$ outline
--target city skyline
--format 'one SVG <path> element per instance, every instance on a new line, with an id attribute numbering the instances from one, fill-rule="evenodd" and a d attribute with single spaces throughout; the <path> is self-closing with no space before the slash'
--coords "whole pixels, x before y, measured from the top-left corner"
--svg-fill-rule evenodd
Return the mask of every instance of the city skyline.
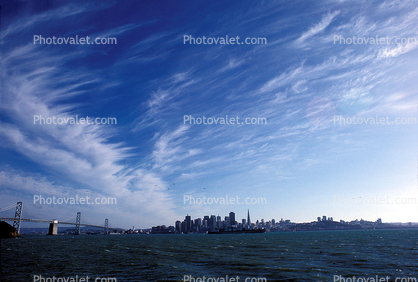
<path id="1" fill-rule="evenodd" d="M 213 215 L 206 215 L 202 217 L 197 217 L 193 219 L 191 215 L 187 214 L 183 221 L 177 219 L 174 225 L 165 226 L 165 225 L 152 226 L 152 233 L 156 233 L 161 232 L 161 228 L 170 231 L 170 233 L 176 232 L 177 233 L 183 233 L 204 232 L 223 229 L 238 230 L 247 229 L 245 230 L 263 228 L 270 229 L 272 226 L 273 228 L 278 224 L 282 226 L 290 224 L 298 224 L 288 219 L 281 218 L 277 223 L 274 217 L 270 220 L 258 219 L 253 224 L 250 219 L 250 212 L 248 208 L 247 213 L 247 219 L 243 218 L 241 222 L 236 220 L 235 213 L 231 211 L 227 216 L 226 214 L 223 221 L 222 218 L 219 214 L 217 216 Z M 368 221 L 361 218 L 359 221 L 358 219 L 347 221 L 341 219 L 338 221 L 334 221 L 333 217 L 328 217 L 324 215 L 322 217 L 318 216 L 316 221 L 311 221 L 311 223 L 337 222 L 345 224 L 352 224 L 374 223 L 378 225 L 382 225 L 382 220 L 380 217 L 375 221 Z"/>
<path id="2" fill-rule="evenodd" d="M 244 218 L 243 217 L 241 223 L 235 219 L 235 212 L 229 212 L 229 215 L 224 217 L 224 221 L 219 214 L 216 216 L 212 214 L 211 216 L 208 215 L 203 217 L 203 221 L 200 217 L 194 219 L 195 220 L 199 220 L 200 224 L 206 220 L 210 222 L 212 219 L 212 226 L 215 226 L 214 222 L 218 223 L 221 222 L 223 223 L 230 220 L 241 227 L 247 227 L 251 226 L 256 227 L 260 224 L 272 222 L 274 225 L 275 221 L 275 217 L 270 220 L 264 221 L 265 218 L 257 219 L 255 223 L 251 222 L 250 217 L 250 212 L 247 208 L 247 219 Z M 23 221 L 24 228 L 36 228 L 41 222 L 36 222 L 37 219 L 42 219 L 36 214 L 31 211 L 27 211 L 28 207 L 25 207 L 20 210 L 25 210 L 25 215 L 22 218 L 25 218 L 36 221 L 32 222 Z M 374 222 L 368 219 L 364 219 L 361 216 L 359 221 L 359 218 L 347 220 L 343 219 L 339 219 L 339 222 L 347 223 L 368 222 Z M 14 204 L 6 208 L 8 209 L 0 208 L 1 213 L 2 212 L 8 211 L 9 215 L 7 218 L 16 218 L 11 214 L 15 214 Z M 301 223 L 317 222 L 334 221 L 332 217 L 323 216 L 318 216 L 316 221 L 306 221 Z M 395 222 L 387 222 L 387 224 L 418 224 L 418 222 L 404 221 L 399 221 Z M 296 221 L 292 221 L 289 219 L 284 220 L 282 216 L 279 222 L 289 224 L 300 224 Z M 187 226 L 190 226 L 190 221 L 193 225 L 193 220 L 191 216 L 188 213 L 185 218 L 185 221 L 189 221 Z M 82 225 L 84 224 L 91 225 L 91 222 L 85 222 L 84 215 L 83 218 Z M 175 230 L 177 230 L 177 222 L 181 223 L 185 222 L 184 221 L 177 220 L 175 226 Z M 114 225 L 113 226 L 109 225 L 110 230 L 113 228 L 122 229 Z M 222 225 L 223 228 L 227 227 L 231 227 L 231 223 L 228 225 Z M 375 222 L 378 222 L 382 223 L 382 219 L 378 218 Z M 151 227 L 142 227 L 139 229 L 151 229 Z M 128 230 L 135 230 L 135 227 L 134 227 Z M 71 218 L 66 220 L 71 222 Z M 52 220 L 50 219 L 45 219 L 45 218 L 41 220 Z M 168 224 L 169 228 L 174 226 L 169 225 Z M 167 226 L 163 224 L 159 226 Z M 210 228 L 210 225 L 205 226 Z M 54 221 L 58 219 L 53 218 Z M 106 218 L 105 221 L 109 221 Z M 185 229 L 183 226 L 183 231 Z M 26 214 L 30 214 L 28 216 Z"/>
<path id="3" fill-rule="evenodd" d="M 268 232 L 293 231 L 313 231 L 328 230 L 369 229 L 418 228 L 418 222 L 408 222 L 404 223 L 398 222 L 384 222 L 381 218 L 371 221 L 366 219 L 344 220 L 334 220 L 333 217 L 324 216 L 318 216 L 316 220 L 307 222 L 293 222 L 289 219 L 281 219 L 276 221 L 273 217 L 271 220 L 258 219 L 253 224 L 249 220 L 249 211 L 248 209 L 247 220 L 244 217 L 241 222 L 233 220 L 235 217 L 235 212 L 230 212 L 228 216 L 225 216 L 223 221 L 221 216 L 210 215 L 206 215 L 202 217 L 193 218 L 188 213 L 185 217 L 183 221 L 177 220 L 174 225 L 157 225 L 147 229 L 136 229 L 134 228 L 127 231 L 131 234 L 135 233 L 166 234 L 183 234 L 206 233 L 215 231 L 232 232 L 239 232 L 243 230 L 252 230 L 263 229 Z"/>

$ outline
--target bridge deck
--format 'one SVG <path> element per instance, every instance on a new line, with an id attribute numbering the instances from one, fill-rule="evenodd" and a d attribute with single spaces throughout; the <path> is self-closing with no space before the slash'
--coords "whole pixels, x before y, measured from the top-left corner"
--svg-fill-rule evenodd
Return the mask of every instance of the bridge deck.
<path id="1" fill-rule="evenodd" d="M 55 221 L 53 220 L 35 219 L 23 219 L 22 217 L 21 222 L 25 222 L 44 223 L 52 223 Z M 80 223 L 81 226 L 85 226 L 92 227 L 101 228 L 105 229 L 107 227 L 98 225 L 86 224 Z M 0 217 L 0 221 L 11 221 L 20 220 L 15 218 Z M 76 225 L 76 223 L 74 222 L 70 222 L 58 221 L 58 224 L 71 225 Z M 108 227 L 108 229 L 117 230 L 123 230 L 125 229 L 119 228 Z"/>

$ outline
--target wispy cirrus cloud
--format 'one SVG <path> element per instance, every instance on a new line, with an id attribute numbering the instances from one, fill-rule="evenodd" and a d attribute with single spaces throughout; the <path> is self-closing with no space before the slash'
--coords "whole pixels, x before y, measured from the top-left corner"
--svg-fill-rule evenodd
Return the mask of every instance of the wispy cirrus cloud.
<path id="1" fill-rule="evenodd" d="M 331 23 L 338 14 L 340 14 L 340 11 L 335 11 L 331 13 L 329 13 L 325 16 L 323 16 L 320 22 L 312 27 L 307 31 L 302 34 L 296 41 L 298 45 L 302 44 L 308 39 L 325 30 Z"/>
<path id="2" fill-rule="evenodd" d="M 7 37 L 33 27 L 44 22 L 61 19 L 90 11 L 92 7 L 87 5 L 83 6 L 72 4 L 65 6 L 61 7 L 38 14 L 33 15 L 29 15 L 25 17 L 15 21 L 8 26 L 2 36 L 3 43 L 7 43 Z"/>
<path id="3" fill-rule="evenodd" d="M 196 148 L 192 148 L 188 146 L 185 142 L 187 138 L 187 131 L 189 130 L 189 126 L 181 125 L 174 130 L 167 132 L 163 133 L 158 139 L 155 143 L 154 149 L 152 153 L 152 157 L 155 163 L 153 168 L 158 168 L 164 171 L 170 170 L 172 174 L 172 172 L 180 168 L 176 166 L 179 166 L 184 159 L 196 156 L 202 152 L 202 150 Z"/>
<path id="4" fill-rule="evenodd" d="M 85 116 L 81 106 L 85 107 L 83 100 L 100 88 L 103 80 L 100 74 L 91 75 L 90 71 L 82 68 L 71 68 L 67 67 L 81 54 L 79 50 L 59 54 L 58 49 L 51 51 L 32 44 L 11 46 L 8 41 L 3 50 L 3 66 L 6 71 L 2 71 L 3 88 L 1 110 L 8 118 L 0 123 L 0 136 L 3 148 L 13 150 L 30 161 L 62 179 L 66 186 L 56 185 L 50 180 L 28 176 L 22 176 L 20 172 L 2 171 L 0 179 L 2 187 L 5 191 L 13 189 L 26 193 L 25 199 L 30 202 L 29 194 L 34 192 L 58 196 L 73 196 L 77 193 L 83 193 L 90 196 L 103 195 L 117 197 L 119 204 L 113 207 L 113 214 L 121 218 L 127 218 L 121 215 L 130 207 L 131 216 L 152 213 L 163 221 L 169 219 L 174 220 L 172 210 L 174 206 L 167 191 L 165 182 L 159 175 L 144 168 L 133 168 L 124 164 L 135 155 L 130 147 L 123 143 L 109 141 L 122 130 L 116 126 L 79 124 L 71 125 L 47 124 L 34 124 L 34 116 L 71 118 L 76 115 Z M 20 27 L 47 20 L 55 14 L 58 10 L 34 19 L 28 19 L 29 23 L 22 22 Z M 121 34 L 137 27 L 133 25 L 127 25 L 101 34 Z M 94 210 L 86 208 L 91 215 L 102 213 L 107 207 L 98 207 Z M 69 98 L 82 97 L 81 101 L 75 102 Z M 9 33 L 17 32 L 17 28 L 10 27 Z M 153 224 L 144 216 L 144 223 Z M 159 205 L 157 214 L 154 204 Z M 65 211 L 72 207 L 62 207 Z M 18 68 L 21 72 L 13 72 Z M 145 204 L 139 207 L 137 203 Z"/>

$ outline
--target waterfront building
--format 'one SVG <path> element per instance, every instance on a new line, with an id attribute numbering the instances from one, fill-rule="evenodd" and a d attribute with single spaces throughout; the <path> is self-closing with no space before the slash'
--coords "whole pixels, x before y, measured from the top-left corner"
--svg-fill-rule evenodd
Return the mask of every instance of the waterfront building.
<path id="1" fill-rule="evenodd" d="M 236 225 L 235 217 L 235 213 L 234 212 L 230 212 L 229 215 L 230 220 L 230 224 L 231 226 Z"/>
<path id="2" fill-rule="evenodd" d="M 187 232 L 191 231 L 192 226 L 191 223 L 191 216 L 187 215 L 185 218 L 185 231 Z"/>

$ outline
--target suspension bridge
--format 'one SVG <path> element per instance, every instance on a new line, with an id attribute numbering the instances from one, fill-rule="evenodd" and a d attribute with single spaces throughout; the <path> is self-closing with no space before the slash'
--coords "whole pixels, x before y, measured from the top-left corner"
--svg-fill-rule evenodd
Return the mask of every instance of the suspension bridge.
<path id="1" fill-rule="evenodd" d="M 34 213 L 25 205 L 25 210 L 37 218 L 22 218 L 23 206 L 23 202 L 17 202 L 14 217 L 0 217 L 0 221 L 6 221 L 13 222 L 13 226 L 19 234 L 21 222 L 45 223 L 49 223 L 49 230 L 48 235 L 58 235 L 58 224 L 65 225 L 75 225 L 75 234 L 79 236 L 81 227 L 82 226 L 100 228 L 105 229 L 105 234 L 109 234 L 109 230 L 116 232 L 125 230 L 121 228 L 117 228 L 109 227 L 109 222 L 106 218 L 103 225 L 97 225 L 85 223 L 81 223 L 81 212 L 77 212 L 75 219 L 75 222 L 70 222 L 69 219 L 61 221 L 54 219 L 50 220 L 44 219 Z M 16 206 L 12 205 L 7 207 L 0 209 L 0 213 L 1 212 L 14 208 Z"/>

